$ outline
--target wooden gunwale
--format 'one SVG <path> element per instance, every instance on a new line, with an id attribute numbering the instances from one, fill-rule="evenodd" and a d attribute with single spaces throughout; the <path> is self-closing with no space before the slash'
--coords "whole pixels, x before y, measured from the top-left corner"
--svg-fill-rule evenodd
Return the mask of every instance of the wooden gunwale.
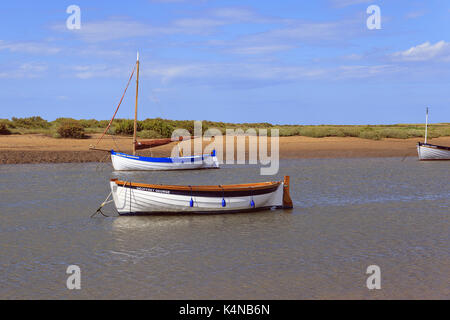
<path id="1" fill-rule="evenodd" d="M 420 143 L 419 141 L 418 145 L 419 147 L 423 147 L 433 149 L 438 149 L 450 151 L 450 147 L 437 145 L 430 144 L 426 143 L 428 144 Z"/>
<path id="2" fill-rule="evenodd" d="M 136 183 L 123 181 L 116 179 L 110 179 L 115 183 L 120 186 L 126 186 L 148 188 L 154 189 L 169 190 L 192 191 L 232 191 L 255 190 L 261 190 L 269 188 L 280 185 L 282 183 L 279 181 L 266 182 L 254 183 L 243 184 L 223 185 L 208 185 L 190 186 L 170 185 L 152 184 Z"/>

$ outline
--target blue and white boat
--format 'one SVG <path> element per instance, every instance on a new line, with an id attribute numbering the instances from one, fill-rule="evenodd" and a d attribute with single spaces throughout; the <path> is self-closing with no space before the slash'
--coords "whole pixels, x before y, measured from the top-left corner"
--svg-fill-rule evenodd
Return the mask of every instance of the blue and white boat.
<path id="1" fill-rule="evenodd" d="M 194 156 L 174 157 L 161 157 L 163 158 L 152 157 L 136 156 L 118 152 L 111 150 L 110 152 L 113 166 L 115 170 L 122 171 L 127 170 L 131 171 L 144 170 L 181 170 L 196 169 L 219 168 L 219 163 L 215 151 L 210 154 Z"/>
<path id="2" fill-rule="evenodd" d="M 139 76 L 139 54 L 138 52 L 136 65 L 128 81 L 128 83 L 117 108 L 105 131 L 98 141 L 99 142 L 110 128 L 111 124 L 115 117 L 135 71 L 136 69 L 136 95 L 135 110 L 134 125 L 132 147 L 133 145 L 133 153 L 129 154 L 108 150 L 97 149 L 94 145 L 89 148 L 93 150 L 110 151 L 112 163 L 115 170 L 125 171 L 148 170 L 177 170 L 196 169 L 219 168 L 219 163 L 216 155 L 215 150 L 210 154 L 188 156 L 170 157 L 161 158 L 141 156 L 136 155 L 136 150 L 140 150 L 168 144 L 177 141 L 189 140 L 194 137 L 185 137 L 171 138 L 155 139 L 148 141 L 137 141 L 136 137 L 137 127 L 137 114 L 138 98 Z"/>

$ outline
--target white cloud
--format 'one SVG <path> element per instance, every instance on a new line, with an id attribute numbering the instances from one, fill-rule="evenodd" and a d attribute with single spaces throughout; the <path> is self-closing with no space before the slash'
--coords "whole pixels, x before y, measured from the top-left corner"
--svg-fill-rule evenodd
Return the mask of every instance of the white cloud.
<path id="1" fill-rule="evenodd" d="M 348 64 L 329 66 L 325 66 L 317 64 L 302 65 L 290 64 L 282 64 L 276 61 L 256 60 L 254 58 L 252 62 L 208 62 L 172 63 L 161 61 L 150 61 L 144 64 L 140 74 L 142 80 L 148 82 L 150 78 L 152 83 L 159 82 L 165 89 L 178 85 L 199 85 L 213 87 L 234 87 L 241 88 L 269 86 L 282 83 L 290 83 L 302 81 L 311 81 L 320 80 L 335 81 L 357 79 L 382 79 L 394 75 L 405 74 L 405 67 L 392 64 L 366 65 L 362 64 L 354 65 L 352 63 Z M 69 67 L 69 73 L 65 72 L 66 75 L 80 79 L 105 78 L 115 78 L 124 81 L 130 76 L 131 68 L 124 66 L 119 66 L 103 64 L 81 65 Z M 155 88 L 154 92 L 159 91 Z"/>
<path id="2" fill-rule="evenodd" d="M 337 78 L 342 79 L 354 79 L 369 78 L 377 76 L 385 76 L 389 74 L 400 72 L 402 70 L 400 67 L 393 65 L 388 64 L 384 65 L 361 65 L 341 66 L 337 68 L 336 73 Z"/>
<path id="3" fill-rule="evenodd" d="M 110 49 L 100 46 L 94 45 L 90 45 L 77 48 L 78 47 L 73 47 L 69 49 L 49 45 L 45 42 L 9 42 L 0 40 L 0 51 L 7 50 L 13 53 L 23 53 L 37 55 L 51 55 L 63 52 L 67 54 L 74 54 L 90 56 L 109 57 L 118 57 L 122 56 L 126 54 L 122 48 L 121 50 L 115 49 Z"/>
<path id="4" fill-rule="evenodd" d="M 150 0 L 150 2 L 159 3 L 188 3 L 186 2 L 193 3 L 201 3 L 209 1 L 207 0 Z"/>
<path id="5" fill-rule="evenodd" d="M 429 42 L 428 41 L 424 43 L 410 48 L 404 51 L 396 52 L 391 55 L 394 60 L 401 61 L 450 61 L 450 43 L 446 42 L 443 40 L 434 44 L 434 45 Z"/>
<path id="6" fill-rule="evenodd" d="M 293 46 L 285 45 L 259 45 L 254 46 L 238 46 L 229 50 L 230 54 L 231 53 L 246 55 L 251 55 L 264 54 L 288 50 L 294 48 Z"/>
<path id="7" fill-rule="evenodd" d="M 405 17 L 408 19 L 414 19 L 425 15 L 427 13 L 424 11 L 414 11 L 406 13 Z"/>
<path id="8" fill-rule="evenodd" d="M 361 60 L 363 57 L 363 55 L 359 54 L 351 54 L 341 57 L 345 60 Z"/>
<path id="9" fill-rule="evenodd" d="M 214 9 L 212 10 L 212 14 L 218 17 L 234 20 L 246 21 L 251 20 L 258 18 L 258 17 L 254 12 L 254 11 L 244 8 L 228 7 L 222 7 L 224 8 L 220 8 Z"/>
<path id="10" fill-rule="evenodd" d="M 357 35 L 360 30 L 357 26 L 359 21 L 353 20 L 347 20 L 327 22 L 293 21 L 291 20 L 282 26 L 268 31 L 240 36 L 239 38 L 228 40 L 209 40 L 204 43 L 207 47 L 216 48 L 220 49 L 227 53 L 246 55 L 267 54 L 275 52 L 286 51 L 307 44 L 312 44 L 322 46 L 332 45 L 343 46 L 348 45 L 352 36 Z"/>
<path id="11" fill-rule="evenodd" d="M 262 16 L 250 9 L 238 7 L 224 7 L 212 9 L 201 13 L 198 17 L 185 18 L 176 20 L 167 26 L 172 32 L 181 33 L 211 33 L 216 28 L 221 26 L 239 23 L 284 23 L 289 20 Z"/>
<path id="12" fill-rule="evenodd" d="M 324 45 L 332 43 L 336 43 L 340 45 L 345 44 L 350 37 L 357 34 L 359 31 L 358 25 L 359 21 L 354 19 L 350 20 L 332 21 L 322 22 L 300 21 L 290 23 L 284 27 L 257 34 L 246 36 L 244 41 L 253 41 L 261 43 L 266 43 L 270 41 L 272 43 L 283 43 L 293 45 L 297 45 L 301 42 L 316 43 L 314 44 Z"/>
<path id="13" fill-rule="evenodd" d="M 182 19 L 176 20 L 169 25 L 161 26 L 155 26 L 133 20 L 125 19 L 110 19 L 101 21 L 87 22 L 83 23 L 80 30 L 72 31 L 76 33 L 83 41 L 91 43 L 103 42 L 122 39 L 127 39 L 144 37 L 159 36 L 175 34 L 203 34 L 211 32 L 213 28 L 222 25 L 222 22 L 211 19 L 205 19 Z M 68 31 L 59 25 L 55 25 L 52 29 L 62 31 Z"/>
<path id="14" fill-rule="evenodd" d="M 69 69 L 73 72 L 73 76 L 80 79 L 100 78 L 111 77 L 127 77 L 127 72 L 131 74 L 131 70 L 127 70 L 123 67 L 111 66 L 105 65 L 80 65 L 69 67 Z"/>
<path id="15" fill-rule="evenodd" d="M 108 41 L 117 39 L 139 37 L 148 36 L 157 31 L 150 26 L 136 21 L 128 20 L 114 20 L 110 20 L 91 22 L 87 22 L 83 23 L 80 30 L 75 31 L 82 39 L 88 42 Z"/>
<path id="16" fill-rule="evenodd" d="M 150 2 L 159 3 L 177 3 L 186 2 L 186 0 L 150 0 Z"/>
<path id="17" fill-rule="evenodd" d="M 71 52 L 78 54 L 82 56 L 88 56 L 90 57 L 95 56 L 105 58 L 113 58 L 122 57 L 130 54 L 131 51 L 134 55 L 134 51 L 119 49 L 114 49 L 102 48 L 101 46 L 97 46 L 92 46 L 84 47 L 77 49 L 72 49 Z"/>
<path id="18" fill-rule="evenodd" d="M 197 18 L 187 18 L 185 19 L 180 19 L 173 22 L 174 27 L 178 27 L 182 29 L 175 28 L 177 29 L 172 29 L 172 30 L 178 32 L 182 32 L 182 30 L 184 30 L 190 34 L 193 30 L 198 32 L 201 31 L 206 31 L 201 29 L 206 28 L 213 28 L 219 26 L 221 26 L 227 24 L 225 21 L 217 20 L 219 19 Z"/>
<path id="19" fill-rule="evenodd" d="M 255 11 L 248 8 L 240 7 L 223 7 L 210 10 L 207 14 L 226 21 L 229 23 L 240 23 L 244 22 L 259 23 L 287 23 L 293 20 L 291 19 L 277 18 L 263 15 L 259 14 Z"/>
<path id="20" fill-rule="evenodd" d="M 2 67 L 2 71 L 0 73 L 0 78 L 16 79 L 23 78 L 36 78 L 40 77 L 47 71 L 48 67 L 47 65 L 42 63 L 29 62 L 27 63 L 23 63 L 19 65 L 14 66 Z"/>
<path id="21" fill-rule="evenodd" d="M 343 7 L 360 4 L 367 4 L 375 2 L 372 0 L 331 0 L 334 6 L 339 7 Z"/>
<path id="22" fill-rule="evenodd" d="M 83 40 L 87 42 L 95 42 L 134 38 L 139 37 L 160 36 L 176 34 L 209 34 L 215 32 L 219 27 L 227 25 L 245 22 L 252 23 L 286 23 L 291 20 L 283 19 L 277 19 L 260 15 L 251 9 L 238 7 L 222 7 L 197 13 L 192 17 L 180 18 L 162 25 L 153 25 L 146 23 L 124 18 L 111 18 L 100 21 L 82 22 L 81 29 L 69 31 L 76 34 Z M 52 29 L 63 32 L 69 32 L 63 24 L 53 25 Z"/>
<path id="23" fill-rule="evenodd" d="M 190 63 L 192 64 L 171 65 L 163 64 L 153 65 L 148 67 L 142 71 L 141 75 L 144 75 L 159 78 L 163 84 L 167 85 L 174 82 L 201 84 L 206 85 L 226 84 L 230 85 L 241 84 L 249 86 L 256 84 L 269 84 L 307 80 L 323 79 L 330 80 L 353 79 L 366 79 L 376 77 L 382 77 L 402 71 L 402 68 L 391 64 L 379 65 L 346 65 L 334 67 L 310 66 L 286 65 L 276 65 L 269 63 Z"/>
<path id="24" fill-rule="evenodd" d="M 33 54 L 55 54 L 60 52 L 61 48 L 50 46 L 46 43 L 32 42 L 9 42 L 0 40 L 0 50 L 8 50 L 11 52 L 17 52 Z"/>

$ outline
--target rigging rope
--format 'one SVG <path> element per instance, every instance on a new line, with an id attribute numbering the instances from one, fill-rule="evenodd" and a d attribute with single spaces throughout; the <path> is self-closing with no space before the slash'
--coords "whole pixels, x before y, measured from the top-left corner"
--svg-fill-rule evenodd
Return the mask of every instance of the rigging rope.
<path id="1" fill-rule="evenodd" d="M 122 102 L 126 92 L 130 83 L 136 68 L 136 64 L 133 68 L 132 72 L 128 81 L 127 85 L 123 94 L 121 98 L 114 114 L 108 125 L 105 130 L 101 137 L 98 140 L 94 147 L 96 147 L 101 140 L 109 129 L 115 117 Z"/>

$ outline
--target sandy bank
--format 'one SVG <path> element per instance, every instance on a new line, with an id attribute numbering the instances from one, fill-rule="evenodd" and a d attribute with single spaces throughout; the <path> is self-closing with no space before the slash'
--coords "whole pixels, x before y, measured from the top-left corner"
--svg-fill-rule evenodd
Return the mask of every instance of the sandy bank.
<path id="1" fill-rule="evenodd" d="M 363 157 L 395 157 L 416 156 L 416 143 L 421 139 L 386 139 L 378 141 L 348 137 L 338 137 L 316 138 L 296 136 L 292 137 L 280 137 L 280 159 L 295 158 L 340 158 Z M 57 139 L 37 134 L 29 135 L 18 135 L 0 136 L 0 163 L 4 164 L 27 163 L 88 162 L 109 161 L 108 153 L 96 151 L 89 151 L 89 145 L 96 143 L 98 135 L 94 135 L 89 139 Z M 123 137 L 105 137 L 97 147 L 105 149 L 113 149 L 127 152 L 131 152 L 131 139 Z M 151 151 L 141 151 L 139 155 L 151 155 L 156 157 L 169 156 L 175 143 L 155 148 Z M 441 137 L 428 141 L 431 143 L 450 146 L 450 137 Z M 205 142 L 204 147 L 209 143 Z"/>

